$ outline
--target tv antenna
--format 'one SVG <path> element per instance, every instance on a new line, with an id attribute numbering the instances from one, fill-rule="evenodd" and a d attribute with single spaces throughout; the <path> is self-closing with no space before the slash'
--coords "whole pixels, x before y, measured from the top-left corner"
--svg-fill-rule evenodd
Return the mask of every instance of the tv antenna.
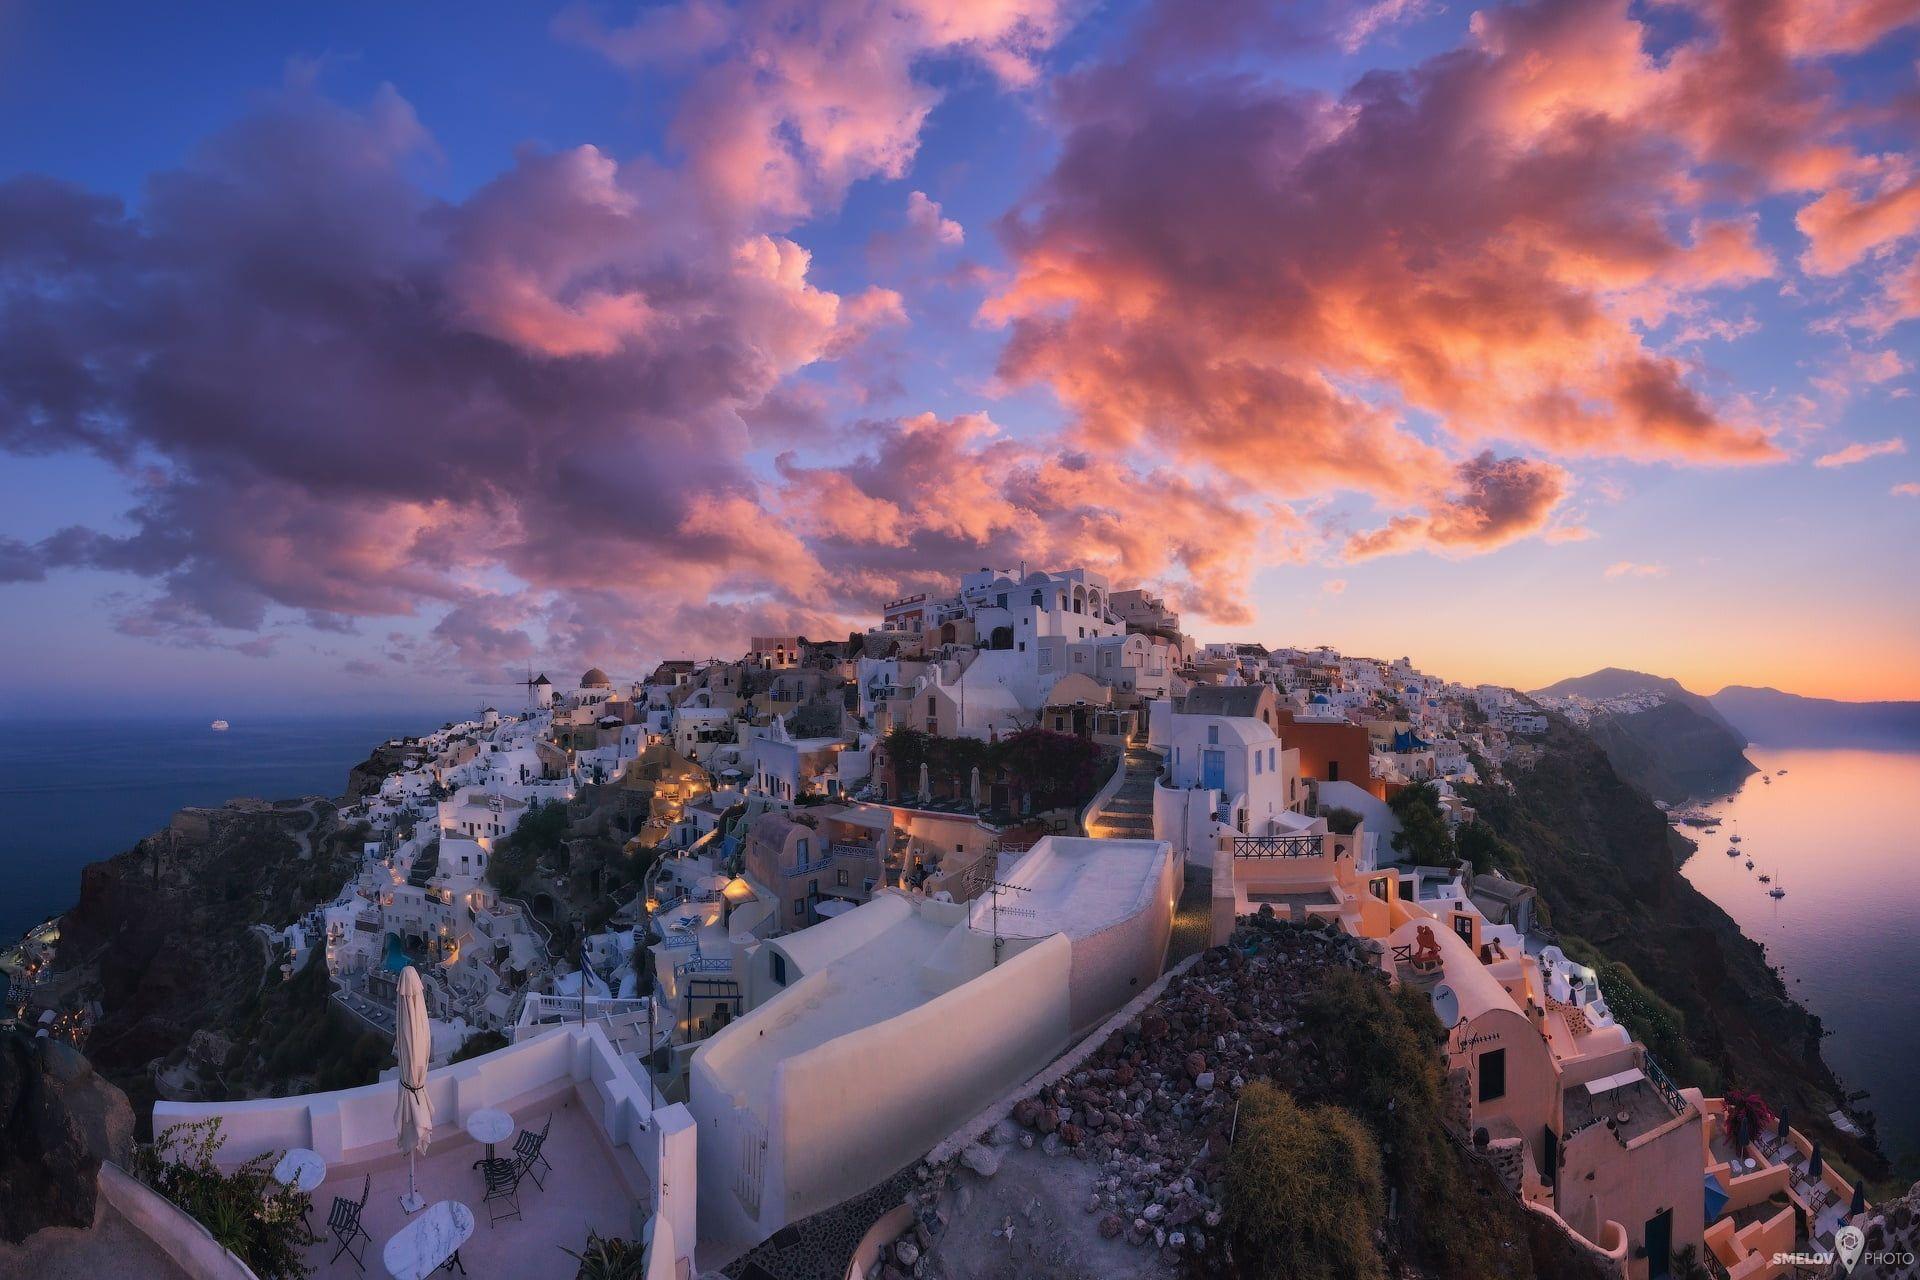
<path id="1" fill-rule="evenodd" d="M 992 923 L 992 963 L 996 968 L 1006 941 L 1000 931 L 999 917 L 1001 912 L 1000 897 L 1002 893 L 1029 893 L 1029 887 L 1015 884 L 987 876 L 980 882 L 983 889 L 989 894 Z M 1033 910 L 1009 907 L 1004 909 L 1011 915 L 1033 916 L 1037 914 Z"/>

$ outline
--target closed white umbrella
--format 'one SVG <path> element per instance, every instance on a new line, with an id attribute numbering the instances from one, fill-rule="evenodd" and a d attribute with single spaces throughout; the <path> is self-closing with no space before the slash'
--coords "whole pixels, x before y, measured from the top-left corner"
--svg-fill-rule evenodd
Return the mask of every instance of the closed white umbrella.
<path id="1" fill-rule="evenodd" d="M 417 970 L 410 965 L 402 972 L 398 985 L 394 1050 L 398 1064 L 398 1096 L 396 1114 L 398 1149 L 409 1155 L 409 1188 L 400 1205 L 407 1214 L 418 1211 L 426 1203 L 414 1187 L 414 1162 L 416 1154 L 430 1145 L 434 1117 L 426 1086 L 431 1047 L 431 1034 L 422 983 Z"/>

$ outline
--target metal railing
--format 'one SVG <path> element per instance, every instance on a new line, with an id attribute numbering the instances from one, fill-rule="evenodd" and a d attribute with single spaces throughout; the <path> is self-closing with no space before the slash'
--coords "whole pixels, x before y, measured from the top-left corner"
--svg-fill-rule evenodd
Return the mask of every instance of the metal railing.
<path id="1" fill-rule="evenodd" d="M 1686 1100 L 1653 1055 L 1649 1051 L 1645 1056 L 1646 1073 L 1677 1116 L 1684 1114 L 1688 1107 Z"/>
<path id="2" fill-rule="evenodd" d="M 1270 859 L 1318 857 L 1323 854 L 1324 836 L 1320 834 L 1296 834 L 1292 835 L 1238 836 L 1233 838 L 1233 856 L 1237 859 Z"/>

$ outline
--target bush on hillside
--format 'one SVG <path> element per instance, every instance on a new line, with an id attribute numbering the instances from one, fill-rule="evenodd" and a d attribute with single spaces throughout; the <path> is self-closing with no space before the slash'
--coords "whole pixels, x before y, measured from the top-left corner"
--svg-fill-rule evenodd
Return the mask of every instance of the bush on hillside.
<path id="1" fill-rule="evenodd" d="M 1225 1206 L 1238 1260 L 1249 1277 L 1296 1277 L 1300 1280 L 1384 1280 L 1386 1270 L 1374 1238 L 1386 1211 L 1380 1152 L 1370 1132 L 1351 1114 L 1336 1106 L 1301 1107 L 1289 1094 L 1264 1081 L 1253 1081 L 1240 1094 L 1235 1139 L 1228 1158 Z"/>

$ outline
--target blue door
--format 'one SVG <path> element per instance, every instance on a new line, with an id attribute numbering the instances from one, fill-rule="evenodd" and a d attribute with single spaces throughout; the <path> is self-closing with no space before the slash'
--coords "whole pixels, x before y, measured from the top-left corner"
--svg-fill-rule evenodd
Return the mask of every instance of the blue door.
<path id="1" fill-rule="evenodd" d="M 1224 791 L 1226 785 L 1225 776 L 1225 751 L 1214 749 L 1205 749 L 1203 753 L 1203 774 L 1202 785 L 1206 788 Z"/>

